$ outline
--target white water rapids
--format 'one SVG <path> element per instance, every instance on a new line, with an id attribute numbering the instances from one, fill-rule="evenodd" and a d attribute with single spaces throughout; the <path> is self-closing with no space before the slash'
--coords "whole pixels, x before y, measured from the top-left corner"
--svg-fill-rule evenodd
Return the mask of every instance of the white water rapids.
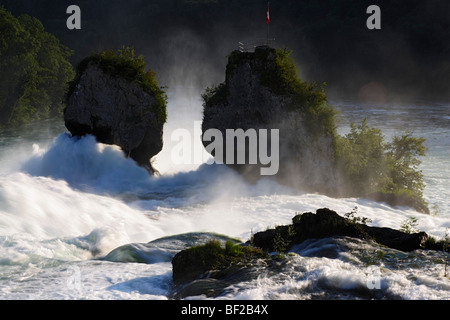
<path id="1" fill-rule="evenodd" d="M 314 211 L 325 206 L 343 215 L 357 206 L 359 215 L 372 219 L 371 225 L 398 228 L 410 215 L 418 218 L 418 229 L 438 238 L 443 237 L 450 224 L 450 108 L 448 104 L 429 104 L 369 106 L 352 103 L 338 103 L 342 121 L 338 131 L 346 133 L 350 121 L 360 122 L 366 116 L 370 125 L 380 128 L 387 138 L 410 128 L 414 136 L 426 137 L 427 154 L 421 166 L 426 184 L 425 195 L 433 214 L 425 215 L 408 208 L 394 208 L 382 203 L 356 198 L 335 199 L 318 194 L 309 194 L 280 185 L 265 178 L 254 185 L 247 184 L 238 174 L 222 165 L 197 165 L 177 167 L 170 162 L 171 132 L 178 127 L 193 128 L 193 120 L 201 120 L 199 99 L 185 99 L 175 94 L 169 97 L 169 117 L 164 136 L 165 147 L 154 163 L 161 173 L 160 177 L 150 177 L 130 159 L 126 159 L 117 147 L 98 144 L 93 137 L 70 138 L 61 122 L 47 121 L 0 133 L 0 299 L 168 299 L 172 284 L 171 263 L 163 253 L 150 263 L 113 262 L 100 259 L 116 248 L 131 243 L 146 243 L 164 237 L 193 232 L 219 233 L 246 241 L 252 233 L 290 222 L 296 212 Z M 272 299 L 353 298 L 358 297 L 408 299 L 450 299 L 450 279 L 443 277 L 443 255 L 435 252 L 419 252 L 408 254 L 380 248 L 374 244 L 344 238 L 311 241 L 293 249 L 294 254 L 278 274 L 263 272 L 256 278 L 231 285 L 219 298 L 234 299 Z M 366 284 L 376 266 L 380 288 L 371 291 Z M 169 252 L 165 241 L 160 251 Z M 330 258 L 327 250 L 335 250 Z M 382 249 L 383 257 L 376 255 Z"/>

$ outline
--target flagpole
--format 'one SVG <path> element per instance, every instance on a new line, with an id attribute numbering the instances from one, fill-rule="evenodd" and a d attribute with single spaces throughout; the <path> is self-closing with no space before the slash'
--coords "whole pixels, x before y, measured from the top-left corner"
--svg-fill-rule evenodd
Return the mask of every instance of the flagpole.
<path id="1" fill-rule="evenodd" d="M 270 4 L 268 1 L 267 10 L 267 15 L 266 20 L 267 18 L 267 46 L 269 46 L 269 33 L 270 23 L 270 19 L 269 10 Z"/>

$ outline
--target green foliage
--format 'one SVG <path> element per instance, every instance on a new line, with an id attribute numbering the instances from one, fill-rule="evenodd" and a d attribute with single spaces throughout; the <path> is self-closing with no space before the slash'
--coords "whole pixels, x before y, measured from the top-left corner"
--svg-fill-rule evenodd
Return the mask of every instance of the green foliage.
<path id="1" fill-rule="evenodd" d="M 379 183 L 379 178 L 382 174 L 383 166 L 383 161 L 384 139 L 380 129 L 369 128 L 366 119 L 358 126 L 351 124 L 351 132 L 345 136 L 338 136 L 336 152 L 337 157 L 341 171 L 344 173 L 346 181 L 351 185 L 352 193 L 357 192 L 357 195 L 364 195 L 374 191 Z"/>
<path id="2" fill-rule="evenodd" d="M 410 234 L 418 232 L 419 231 L 415 228 L 418 226 L 418 218 L 411 216 L 410 217 L 404 220 L 401 225 L 399 230 L 406 233 Z"/>
<path id="3" fill-rule="evenodd" d="M 423 200 L 423 192 L 424 186 L 422 173 L 418 168 L 421 162 L 418 158 L 425 155 L 424 139 L 412 137 L 409 132 L 401 136 L 394 137 L 391 142 L 387 143 L 380 129 L 369 127 L 366 119 L 359 125 L 351 124 L 350 133 L 340 137 L 336 132 L 335 110 L 328 104 L 324 89 L 324 85 L 319 88 L 316 83 L 301 81 L 298 76 L 295 64 L 290 55 L 292 51 L 263 47 L 257 47 L 254 53 L 248 52 L 233 51 L 228 57 L 228 63 L 226 69 L 226 81 L 216 87 L 208 88 L 202 96 L 205 108 L 209 105 L 227 105 L 228 81 L 236 68 L 245 63 L 249 65 L 253 74 L 257 74 L 261 84 L 278 96 L 286 96 L 286 100 L 290 101 L 286 107 L 287 111 L 296 112 L 310 135 L 310 138 L 328 136 L 332 138 L 335 154 L 335 165 L 342 178 L 343 186 L 343 196 L 367 196 L 396 205 L 411 206 L 419 211 L 428 213 L 427 203 Z"/>
<path id="4" fill-rule="evenodd" d="M 300 111 L 305 118 L 304 123 L 311 132 L 322 133 L 335 136 L 335 111 L 329 104 L 325 92 L 325 83 L 319 87 L 315 82 L 302 81 L 298 76 L 296 65 L 290 56 L 292 50 L 287 50 L 273 49 L 273 51 L 264 50 L 270 55 L 274 55 L 274 57 L 261 57 L 264 59 L 269 59 L 272 63 L 266 64 L 261 73 L 261 83 L 272 90 L 275 94 L 290 96 L 291 102 L 287 107 L 289 111 Z"/>
<path id="5" fill-rule="evenodd" d="M 292 219 L 293 224 L 297 224 L 300 223 L 302 217 L 302 213 L 298 212 L 296 212 L 296 214 Z"/>
<path id="6" fill-rule="evenodd" d="M 238 244 L 234 244 L 232 241 L 228 240 L 225 244 L 225 255 L 227 255 L 233 257 L 240 257 L 245 256 L 248 251 L 249 251 L 249 247 L 244 247 Z"/>
<path id="7" fill-rule="evenodd" d="M 219 241 L 216 240 L 212 240 L 201 246 L 196 246 L 188 249 L 197 262 L 202 265 L 208 265 L 209 268 L 214 269 L 218 268 L 223 262 L 224 251 Z"/>
<path id="8" fill-rule="evenodd" d="M 164 91 L 159 87 L 155 77 L 155 73 L 150 69 L 146 70 L 146 64 L 142 55 L 136 56 L 134 48 L 122 46 L 120 50 L 107 50 L 101 53 L 95 53 L 81 61 L 77 66 L 75 79 L 70 83 L 70 87 L 67 93 L 67 98 L 74 92 L 82 74 L 91 62 L 97 64 L 105 73 L 115 77 L 121 77 L 130 82 L 135 82 L 156 99 L 155 110 L 159 123 L 165 123 L 167 119 L 167 113 L 166 109 L 167 101 L 167 97 Z"/>
<path id="9" fill-rule="evenodd" d="M 275 94 L 281 96 L 286 96 L 290 102 L 287 106 L 287 111 L 294 111 L 300 113 L 304 124 L 313 135 L 325 134 L 334 137 L 335 133 L 335 111 L 328 103 L 324 88 L 325 84 L 319 87 L 316 83 L 311 83 L 306 81 L 302 81 L 298 76 L 297 69 L 293 60 L 290 56 L 292 51 L 265 47 L 257 47 L 254 53 L 248 52 L 232 51 L 228 57 L 228 63 L 226 67 L 226 79 L 228 80 L 234 69 L 240 66 L 241 63 L 250 62 L 253 73 L 259 76 L 260 83 Z M 221 104 L 227 105 L 228 85 L 226 80 L 225 82 L 214 87 L 208 87 L 202 97 L 204 106 Z"/>
<path id="10" fill-rule="evenodd" d="M 293 243 L 293 238 L 294 238 L 296 234 L 295 229 L 293 225 L 290 225 L 286 226 L 279 226 L 275 228 L 275 235 L 273 241 L 273 248 L 275 252 L 281 253 L 287 251 L 289 248 Z"/>
<path id="11" fill-rule="evenodd" d="M 0 6 L 0 127 L 18 125 L 28 122 L 61 115 L 64 106 L 63 102 L 64 94 L 67 88 L 67 83 L 73 78 L 74 74 L 71 64 L 66 60 L 71 54 L 70 50 L 61 44 L 57 38 L 45 31 L 42 22 L 25 14 L 17 18 Z"/>
<path id="12" fill-rule="evenodd" d="M 293 52 L 290 50 L 272 49 L 270 50 L 255 50 L 255 54 L 256 58 L 261 64 L 260 72 L 261 76 L 261 83 L 265 86 L 269 88 L 275 93 L 279 95 L 290 95 L 294 93 L 300 93 L 303 86 L 308 84 L 303 82 L 297 77 L 297 67 L 289 55 Z"/>
<path id="13" fill-rule="evenodd" d="M 410 195 L 421 199 L 424 187 L 423 176 L 422 172 L 418 168 L 421 162 L 421 161 L 416 158 L 419 156 L 425 156 L 425 146 L 422 144 L 425 142 L 425 138 L 414 138 L 408 131 L 406 134 L 400 137 L 394 137 L 392 142 L 386 145 L 386 149 L 385 158 L 387 174 L 388 179 L 383 186 L 382 192 L 393 193 L 402 193 L 415 192 Z"/>
<path id="14" fill-rule="evenodd" d="M 409 205 L 419 211 L 428 213 L 427 203 L 423 200 L 423 193 L 424 185 L 422 172 L 418 168 L 421 162 L 417 157 L 425 155 L 424 138 L 415 138 L 408 132 L 404 135 L 394 137 L 390 143 L 386 143 L 382 132 L 378 129 L 369 127 L 365 119 L 359 126 L 351 124 L 351 130 L 347 135 L 336 137 L 336 161 L 344 183 L 344 194 L 355 196 L 372 196 L 380 200 L 384 200 L 396 205 Z"/>
<path id="15" fill-rule="evenodd" d="M 223 83 L 217 86 L 207 87 L 204 94 L 203 93 L 201 97 L 205 105 L 207 103 L 213 105 L 227 102 L 227 86 Z"/>
<path id="16" fill-rule="evenodd" d="M 372 222 L 372 220 L 366 217 L 362 217 L 356 216 L 358 207 L 356 205 L 351 212 L 344 214 L 345 218 L 349 220 L 352 224 L 360 224 L 365 225 Z"/>
<path id="17" fill-rule="evenodd" d="M 187 249 L 190 255 L 190 259 L 202 268 L 215 270 L 227 267 L 232 263 L 242 262 L 254 257 L 263 257 L 264 255 L 261 249 L 256 248 L 249 246 L 242 246 L 238 244 L 234 244 L 231 240 L 225 243 L 225 248 L 223 248 L 220 242 L 216 240 L 211 240 L 203 245 L 195 246 Z"/>

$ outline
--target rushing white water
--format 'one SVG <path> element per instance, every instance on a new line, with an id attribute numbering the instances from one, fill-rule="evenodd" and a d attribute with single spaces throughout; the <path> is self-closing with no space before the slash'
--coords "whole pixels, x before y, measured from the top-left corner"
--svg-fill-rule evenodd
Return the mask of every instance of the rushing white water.
<path id="1" fill-rule="evenodd" d="M 309 194 L 282 186 L 266 178 L 253 185 L 248 184 L 238 174 L 222 165 L 193 165 L 176 166 L 170 160 L 172 130 L 181 127 L 193 130 L 193 120 L 201 120 L 201 103 L 198 99 L 175 94 L 169 98 L 169 117 L 164 136 L 165 147 L 154 163 L 162 176 L 151 177 L 131 160 L 125 158 L 117 147 L 98 144 L 93 137 L 71 138 L 60 122 L 43 122 L 0 134 L 0 299 L 168 299 L 172 288 L 171 255 L 183 246 L 177 242 L 156 242 L 156 250 L 150 250 L 142 244 L 164 237 L 193 232 L 217 233 L 247 241 L 254 232 L 289 223 L 296 212 L 314 211 L 327 206 L 342 215 L 357 206 L 359 215 L 373 219 L 371 225 L 398 228 L 410 215 L 418 218 L 418 228 L 440 239 L 450 226 L 450 196 L 448 186 L 450 182 L 450 106 L 435 104 L 367 106 L 348 103 L 336 104 L 343 118 L 339 132 L 347 132 L 349 120 L 359 122 L 366 116 L 370 124 L 383 130 L 387 138 L 408 128 L 417 136 L 426 136 L 427 155 L 421 164 L 426 183 L 425 196 L 434 214 L 425 216 L 409 208 L 394 208 L 382 203 L 356 198 L 335 199 L 318 194 Z M 258 277 L 230 285 L 219 298 L 232 299 L 272 299 L 353 298 L 450 299 L 450 279 L 443 277 L 444 256 L 434 252 L 420 252 L 408 254 L 381 248 L 371 243 L 343 238 L 315 240 L 292 249 L 294 253 L 280 271 L 275 274 L 262 270 Z M 131 243 L 143 255 L 151 255 L 147 263 L 116 262 L 102 259 L 112 250 Z M 380 289 L 370 290 L 367 281 L 375 269 L 379 273 Z M 374 263 L 367 263 L 383 249 L 383 256 Z"/>

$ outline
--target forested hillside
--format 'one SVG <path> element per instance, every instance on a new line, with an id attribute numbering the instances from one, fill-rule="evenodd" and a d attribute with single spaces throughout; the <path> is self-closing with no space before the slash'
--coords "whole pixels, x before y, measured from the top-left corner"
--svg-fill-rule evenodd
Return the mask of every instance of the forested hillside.
<path id="1" fill-rule="evenodd" d="M 40 21 L 28 15 L 22 15 L 17 18 L 0 6 L 0 128 L 6 126 L 17 125 L 35 120 L 46 119 L 52 116 L 60 115 L 64 107 L 63 100 L 68 81 L 72 80 L 74 73 L 71 65 L 67 58 L 71 53 L 69 49 L 61 44 L 56 37 L 46 32 Z"/>

